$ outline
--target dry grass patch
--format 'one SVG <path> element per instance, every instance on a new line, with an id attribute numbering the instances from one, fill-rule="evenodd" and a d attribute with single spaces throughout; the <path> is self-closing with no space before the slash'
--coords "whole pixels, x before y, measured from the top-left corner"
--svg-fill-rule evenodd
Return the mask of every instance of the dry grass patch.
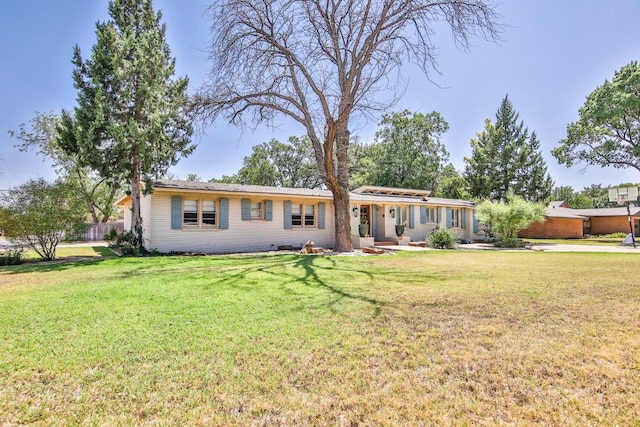
<path id="1" fill-rule="evenodd" d="M 468 252 L 427 252 L 378 257 L 327 257 L 281 256 L 132 259 L 45 266 L 0 268 L 0 419 L 8 424 L 231 425 L 633 425 L 640 417 L 640 293 L 631 267 L 636 254 L 579 254 Z"/>

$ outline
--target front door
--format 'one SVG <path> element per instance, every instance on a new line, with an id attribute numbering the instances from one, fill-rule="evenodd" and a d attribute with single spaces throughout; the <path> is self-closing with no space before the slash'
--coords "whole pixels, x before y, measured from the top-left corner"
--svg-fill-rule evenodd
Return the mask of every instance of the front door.
<path id="1" fill-rule="evenodd" d="M 636 237 L 640 237 L 640 219 L 634 219 L 634 236 Z"/>
<path id="2" fill-rule="evenodd" d="M 362 226 L 367 225 L 367 231 L 366 235 L 371 237 L 371 209 L 370 205 L 360 205 L 360 225 Z"/>

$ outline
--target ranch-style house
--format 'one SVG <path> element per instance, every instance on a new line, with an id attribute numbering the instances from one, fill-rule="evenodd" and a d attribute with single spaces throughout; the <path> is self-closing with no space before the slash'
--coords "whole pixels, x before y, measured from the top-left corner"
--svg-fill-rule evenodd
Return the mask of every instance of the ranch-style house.
<path id="1" fill-rule="evenodd" d="M 288 188 L 188 181 L 156 180 L 151 194 L 141 197 L 141 212 L 145 247 L 163 252 L 231 253 L 276 250 L 282 247 L 302 247 L 309 239 L 317 245 L 328 249 L 334 247 L 334 210 L 331 191 L 318 189 Z M 379 187 L 362 187 L 350 192 L 352 240 L 355 248 L 384 243 L 406 245 L 416 241 L 424 241 L 428 233 L 437 228 L 448 228 L 460 239 L 469 241 L 484 239 L 474 215 L 475 203 L 469 201 L 429 197 L 430 191 Z M 131 229 L 130 196 L 119 199 L 118 204 L 125 207 L 125 229 Z"/>

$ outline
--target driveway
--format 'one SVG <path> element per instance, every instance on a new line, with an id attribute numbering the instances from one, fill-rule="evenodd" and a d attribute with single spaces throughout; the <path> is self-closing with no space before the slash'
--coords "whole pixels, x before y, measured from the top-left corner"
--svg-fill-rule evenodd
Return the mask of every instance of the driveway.
<path id="1" fill-rule="evenodd" d="M 492 250 L 513 250 L 518 251 L 527 250 L 549 252 L 592 252 L 625 253 L 635 253 L 640 254 L 640 247 L 634 248 L 631 246 L 607 246 L 603 245 L 561 244 L 546 243 L 529 245 L 525 248 L 506 249 L 498 248 L 491 244 L 477 243 L 475 244 L 471 244 L 459 245 L 459 249 Z"/>

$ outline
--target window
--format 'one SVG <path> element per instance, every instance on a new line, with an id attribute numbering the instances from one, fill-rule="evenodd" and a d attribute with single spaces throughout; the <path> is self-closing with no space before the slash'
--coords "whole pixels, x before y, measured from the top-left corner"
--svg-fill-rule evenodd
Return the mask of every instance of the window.
<path id="1" fill-rule="evenodd" d="M 209 200 L 184 200 L 183 205 L 183 226 L 192 227 L 213 226 L 217 225 L 216 220 L 216 202 Z"/>
<path id="2" fill-rule="evenodd" d="M 198 200 L 184 200 L 183 211 L 183 225 L 188 226 L 198 226 Z"/>
<path id="3" fill-rule="evenodd" d="M 426 208 L 426 222 L 429 223 L 435 223 L 437 222 L 436 213 L 436 208 L 430 207 L 432 208 Z"/>
<path id="4" fill-rule="evenodd" d="M 406 206 L 404 207 L 397 207 L 396 212 L 396 224 L 405 224 L 405 225 L 409 224 L 408 210 Z"/>
<path id="5" fill-rule="evenodd" d="M 250 207 L 250 216 L 251 220 L 257 220 L 262 219 L 264 218 L 263 209 L 263 203 L 259 202 L 251 202 Z"/>
<path id="6" fill-rule="evenodd" d="M 316 209 L 315 205 L 311 204 L 292 204 L 292 215 L 291 217 L 292 221 L 291 225 L 295 228 L 311 228 L 316 227 Z"/>
<path id="7" fill-rule="evenodd" d="M 216 225 L 216 210 L 215 201 L 204 200 L 202 203 L 202 221 L 203 225 L 208 225 L 212 226 Z"/>
<path id="8" fill-rule="evenodd" d="M 305 205 L 304 208 L 305 216 L 304 214 L 305 227 L 315 227 L 315 205 Z"/>
<path id="9" fill-rule="evenodd" d="M 454 228 L 458 228 L 461 226 L 460 221 L 460 209 L 453 208 L 455 209 L 451 209 L 451 227 Z"/>

